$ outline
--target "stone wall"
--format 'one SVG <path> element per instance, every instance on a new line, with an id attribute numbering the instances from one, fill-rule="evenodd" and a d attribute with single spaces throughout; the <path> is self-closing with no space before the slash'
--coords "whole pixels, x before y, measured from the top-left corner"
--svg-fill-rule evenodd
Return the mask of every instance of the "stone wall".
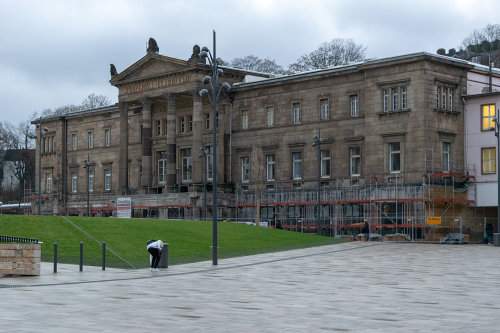
<path id="1" fill-rule="evenodd" d="M 40 267 L 41 251 L 40 244 L 24 244 L 9 243 L 5 244 L 0 244 L 0 275 L 40 275 Z"/>

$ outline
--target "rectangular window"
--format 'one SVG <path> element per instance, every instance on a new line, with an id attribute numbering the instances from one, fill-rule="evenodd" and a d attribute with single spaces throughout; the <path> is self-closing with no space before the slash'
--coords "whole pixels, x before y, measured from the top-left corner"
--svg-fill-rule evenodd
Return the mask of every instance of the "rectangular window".
<path id="1" fill-rule="evenodd" d="M 389 107 L 390 103 L 390 93 L 388 88 L 384 89 L 383 90 L 383 112 L 388 112 L 390 111 Z"/>
<path id="2" fill-rule="evenodd" d="M 111 130 L 112 129 L 109 128 L 105 129 L 105 145 L 106 147 L 110 147 L 111 145 Z"/>
<path id="3" fill-rule="evenodd" d="M 192 132 L 193 126 L 192 116 L 187 116 L 187 132 L 190 133 Z"/>
<path id="4" fill-rule="evenodd" d="M 481 151 L 481 162 L 482 174 L 495 174 L 496 172 L 496 148 L 494 147 L 489 147 L 487 148 L 482 148 Z"/>
<path id="5" fill-rule="evenodd" d="M 446 110 L 447 106 L 446 89 L 445 87 L 441 87 L 441 108 L 442 110 Z"/>
<path id="6" fill-rule="evenodd" d="M 442 142 L 442 171 L 445 172 L 449 172 L 451 169 L 451 144 L 448 142 Z"/>
<path id="7" fill-rule="evenodd" d="M 155 132 L 156 136 L 161 136 L 162 132 L 160 131 L 162 131 L 162 127 L 161 120 L 156 120 L 155 123 Z"/>
<path id="8" fill-rule="evenodd" d="M 104 169 L 104 191 L 106 192 L 110 192 L 112 187 L 112 170 L 111 168 L 108 168 Z"/>
<path id="9" fill-rule="evenodd" d="M 400 145 L 399 141 L 394 143 L 389 143 L 388 147 L 389 159 L 389 172 L 392 173 L 400 173 L 401 169 L 401 154 Z"/>
<path id="10" fill-rule="evenodd" d="M 295 180 L 301 180 L 302 178 L 302 161 L 301 152 L 293 152 L 292 155 L 292 178 Z"/>
<path id="11" fill-rule="evenodd" d="M 160 119 L 161 125 L 161 134 L 162 136 L 166 136 L 167 130 L 167 120 L 165 119 L 161 120 Z"/>
<path id="12" fill-rule="evenodd" d="M 158 184 L 165 184 L 166 180 L 167 159 L 163 157 L 161 157 L 158 161 Z M 164 152 L 160 152 L 160 156 L 164 156 Z"/>
<path id="13" fill-rule="evenodd" d="M 397 87 L 393 87 L 395 88 L 391 88 L 392 103 L 391 108 L 393 112 L 397 112 L 399 109 L 399 88 Z"/>
<path id="14" fill-rule="evenodd" d="M 493 130 L 495 129 L 495 121 L 494 119 L 496 115 L 496 108 L 495 104 L 487 104 L 481 106 L 481 129 L 482 131 Z"/>
<path id="15" fill-rule="evenodd" d="M 406 110 L 408 108 L 407 95 L 407 89 L 406 87 L 402 87 L 400 88 L 401 98 L 401 108 L 402 110 Z"/>
<path id="16" fill-rule="evenodd" d="M 300 103 L 296 102 L 294 103 L 292 103 L 292 124 L 300 124 L 301 120 L 301 116 Z"/>
<path id="17" fill-rule="evenodd" d="M 244 129 L 248 129 L 248 112 L 247 110 L 243 110 L 242 112 L 241 110 L 241 128 Z"/>
<path id="18" fill-rule="evenodd" d="M 53 188 L 52 185 L 53 185 L 52 170 L 46 172 L 45 183 L 45 187 L 46 191 L 44 192 L 48 193 L 52 193 Z"/>
<path id="19" fill-rule="evenodd" d="M 324 99 L 320 99 L 320 120 L 329 120 L 330 116 L 330 106 L 329 99 L 327 98 L 322 98 Z"/>
<path id="20" fill-rule="evenodd" d="M 185 122 L 185 118 L 183 117 L 179 117 L 179 133 L 185 133 L 186 129 Z"/>
<path id="21" fill-rule="evenodd" d="M 274 154 L 267 154 L 266 157 L 266 180 L 269 181 L 274 181 L 275 179 L 275 158 Z"/>
<path id="22" fill-rule="evenodd" d="M 360 176 L 361 170 L 361 152 L 360 147 L 351 147 L 350 149 L 349 147 L 350 165 L 350 176 Z"/>
<path id="23" fill-rule="evenodd" d="M 351 117 L 359 117 L 359 99 L 358 95 L 351 95 L 350 98 L 350 109 Z"/>
<path id="24" fill-rule="evenodd" d="M 76 174 L 72 174 L 71 179 L 71 192 L 73 193 L 77 193 L 78 191 L 78 175 Z"/>
<path id="25" fill-rule="evenodd" d="M 241 172 L 241 182 L 244 183 L 248 183 L 250 178 L 250 166 L 249 157 L 245 156 L 240 158 Z"/>
<path id="26" fill-rule="evenodd" d="M 181 149 L 182 163 L 182 181 L 185 182 L 190 182 L 192 179 L 192 163 L 191 148 L 184 148 L 186 149 Z"/>
<path id="27" fill-rule="evenodd" d="M 94 184 L 95 174 L 95 170 L 93 167 L 89 167 L 88 174 L 88 180 L 87 184 L 88 192 L 92 193 L 93 191 L 94 193 Z"/>
<path id="28" fill-rule="evenodd" d="M 213 163 L 212 150 L 212 146 L 210 145 L 206 145 L 205 148 L 205 155 L 206 161 L 205 159 L 206 172 L 206 176 L 208 181 L 212 181 L 213 177 Z"/>
<path id="29" fill-rule="evenodd" d="M 436 88 L 436 109 L 439 109 L 441 105 L 441 88 L 442 87 L 438 86 Z"/>
<path id="30" fill-rule="evenodd" d="M 210 115 L 208 112 L 205 116 L 205 129 L 209 130 L 210 128 Z"/>
<path id="31" fill-rule="evenodd" d="M 73 151 L 76 151 L 78 148 L 78 137 L 76 133 L 73 133 L 71 136 L 71 147 Z"/>
<path id="32" fill-rule="evenodd" d="M 321 153 L 321 177 L 327 178 L 331 176 L 331 160 L 330 151 L 326 150 L 322 150 Z"/>
<path id="33" fill-rule="evenodd" d="M 87 132 L 87 148 L 89 149 L 93 149 L 94 147 L 94 137 L 92 129 Z"/>
<path id="34" fill-rule="evenodd" d="M 266 107 L 266 117 L 267 127 L 273 127 L 274 125 L 274 107 Z"/>
<path id="35" fill-rule="evenodd" d="M 451 113 L 453 110 L 453 105 L 454 93 L 454 89 L 450 87 L 449 86 L 447 90 L 448 92 L 448 109 Z"/>

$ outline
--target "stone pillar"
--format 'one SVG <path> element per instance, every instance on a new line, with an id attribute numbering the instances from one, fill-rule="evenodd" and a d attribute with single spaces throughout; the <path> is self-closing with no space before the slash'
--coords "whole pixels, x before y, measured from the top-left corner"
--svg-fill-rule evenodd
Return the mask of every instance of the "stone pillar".
<path id="1" fill-rule="evenodd" d="M 167 94 L 167 119 L 166 148 L 167 167 L 166 174 L 166 184 L 167 191 L 171 191 L 175 188 L 177 184 L 176 165 L 176 111 L 175 94 Z"/>
<path id="2" fill-rule="evenodd" d="M 119 186 L 121 194 L 128 194 L 128 104 L 121 102 L 120 105 L 120 140 L 119 163 Z"/>
<path id="3" fill-rule="evenodd" d="M 192 164 L 193 168 L 192 179 L 193 184 L 201 184 L 203 180 L 203 174 L 204 170 L 203 167 L 204 165 L 202 151 L 201 153 L 202 141 L 203 122 L 202 117 L 202 99 L 196 90 L 193 94 L 193 111 L 192 118 L 193 122 L 192 149 Z"/>
<path id="4" fill-rule="evenodd" d="M 150 99 L 143 100 L 142 119 L 142 166 L 141 187 L 150 187 L 152 184 L 152 138 L 151 115 L 151 109 L 152 103 Z"/>

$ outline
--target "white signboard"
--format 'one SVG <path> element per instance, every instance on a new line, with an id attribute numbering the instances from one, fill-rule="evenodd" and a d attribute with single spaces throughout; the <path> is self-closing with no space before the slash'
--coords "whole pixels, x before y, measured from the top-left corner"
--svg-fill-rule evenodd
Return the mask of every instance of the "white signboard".
<path id="1" fill-rule="evenodd" d="M 130 197 L 124 197 L 122 198 L 117 198 L 116 205 L 116 216 L 119 218 L 131 218 L 132 210 L 132 202 Z"/>

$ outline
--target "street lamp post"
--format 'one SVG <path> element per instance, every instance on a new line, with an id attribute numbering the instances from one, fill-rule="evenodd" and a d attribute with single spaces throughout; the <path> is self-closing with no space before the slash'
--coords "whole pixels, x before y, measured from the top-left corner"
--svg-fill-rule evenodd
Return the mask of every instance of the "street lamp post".
<path id="1" fill-rule="evenodd" d="M 313 139 L 313 144 L 316 148 L 317 160 L 317 232 L 319 231 L 319 227 L 321 222 L 321 171 L 321 144 L 320 129 L 317 130 L 317 134 Z"/>
<path id="2" fill-rule="evenodd" d="M 218 216 L 217 205 L 217 149 L 218 108 L 218 104 L 221 93 L 229 93 L 231 86 L 229 83 L 225 82 L 221 83 L 219 80 L 223 73 L 223 70 L 219 67 L 216 55 L 216 34 L 214 29 L 213 34 L 213 55 L 206 46 L 201 49 L 200 56 L 202 59 L 207 60 L 211 69 L 211 75 L 204 77 L 202 81 L 206 88 L 201 89 L 199 92 L 200 96 L 207 96 L 212 107 L 212 120 L 213 124 L 212 135 L 212 174 L 212 190 L 213 194 L 212 199 L 212 259 L 213 265 L 218 265 L 218 241 L 217 220 Z"/>

